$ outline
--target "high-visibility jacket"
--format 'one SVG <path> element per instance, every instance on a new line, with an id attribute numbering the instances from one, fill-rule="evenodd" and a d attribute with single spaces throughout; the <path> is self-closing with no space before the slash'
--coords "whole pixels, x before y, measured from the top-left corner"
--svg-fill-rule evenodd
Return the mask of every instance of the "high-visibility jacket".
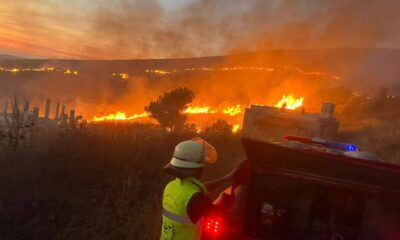
<path id="1" fill-rule="evenodd" d="M 199 227 L 190 220 L 186 210 L 188 203 L 193 195 L 199 192 L 205 191 L 205 187 L 201 181 L 192 177 L 188 177 L 184 179 L 177 178 L 169 183 L 164 190 L 163 199 L 163 211 L 161 236 L 161 240 L 192 240 L 199 239 Z"/>

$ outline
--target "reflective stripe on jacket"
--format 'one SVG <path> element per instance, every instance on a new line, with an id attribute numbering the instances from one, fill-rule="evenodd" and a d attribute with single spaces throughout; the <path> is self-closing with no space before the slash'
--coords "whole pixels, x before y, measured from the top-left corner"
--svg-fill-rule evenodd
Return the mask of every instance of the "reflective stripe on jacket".
<path id="1" fill-rule="evenodd" d="M 199 239 L 199 230 L 196 224 L 191 222 L 186 210 L 188 204 L 192 196 L 197 193 L 205 190 L 204 185 L 198 179 L 191 177 L 183 179 L 177 178 L 169 183 L 164 190 L 163 199 L 163 219 L 161 233 L 161 240 L 190 240 Z"/>

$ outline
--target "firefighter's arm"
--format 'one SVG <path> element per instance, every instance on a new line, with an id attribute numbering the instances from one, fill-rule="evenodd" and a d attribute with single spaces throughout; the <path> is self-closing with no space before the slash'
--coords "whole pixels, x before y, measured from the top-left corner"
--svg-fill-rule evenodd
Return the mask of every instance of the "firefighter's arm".
<path id="1" fill-rule="evenodd" d="M 235 170 L 220 178 L 210 181 L 204 183 L 205 187 L 206 187 L 207 191 L 212 191 L 224 184 L 231 182 L 234 174 L 236 172 L 236 168 Z"/>

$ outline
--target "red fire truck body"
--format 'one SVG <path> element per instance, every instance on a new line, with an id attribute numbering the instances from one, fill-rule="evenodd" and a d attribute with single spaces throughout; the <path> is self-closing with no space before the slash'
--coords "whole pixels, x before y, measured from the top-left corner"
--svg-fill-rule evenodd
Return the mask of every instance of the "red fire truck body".
<path id="1" fill-rule="evenodd" d="M 251 165 L 251 172 L 245 198 L 246 202 L 241 221 L 244 225 L 240 228 L 234 224 L 239 219 L 231 219 L 229 213 L 223 216 L 216 216 L 203 220 L 202 227 L 202 239 L 328 239 L 352 239 L 395 240 L 400 239 L 400 166 L 382 162 L 345 156 L 344 152 L 313 145 L 306 147 L 302 145 L 291 145 L 275 143 L 269 143 L 248 139 L 243 139 L 243 145 Z"/>

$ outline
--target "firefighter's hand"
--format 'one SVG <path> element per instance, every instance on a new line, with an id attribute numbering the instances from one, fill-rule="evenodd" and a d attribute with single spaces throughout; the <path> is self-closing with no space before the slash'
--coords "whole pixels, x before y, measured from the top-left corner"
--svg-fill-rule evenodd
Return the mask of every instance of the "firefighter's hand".
<path id="1" fill-rule="evenodd" d="M 232 200 L 232 196 L 224 192 L 222 192 L 214 202 L 215 205 L 219 207 L 218 208 L 224 211 L 227 211 L 231 207 L 233 199 Z"/>

